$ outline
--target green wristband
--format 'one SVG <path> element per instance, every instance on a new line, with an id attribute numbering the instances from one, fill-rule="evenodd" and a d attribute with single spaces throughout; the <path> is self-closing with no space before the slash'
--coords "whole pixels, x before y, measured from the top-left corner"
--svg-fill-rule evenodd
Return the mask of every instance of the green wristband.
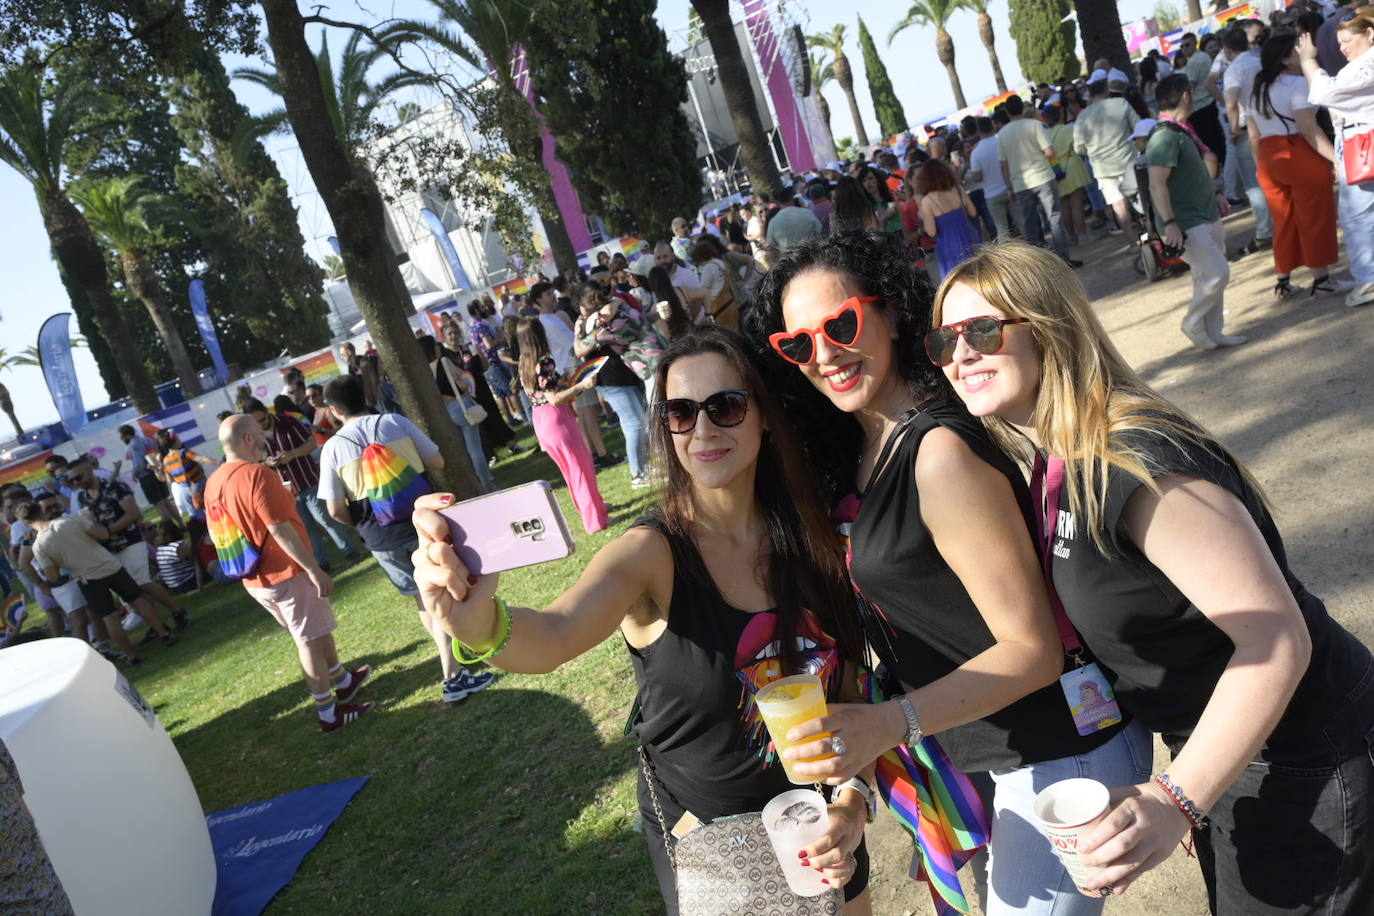
<path id="1" fill-rule="evenodd" d="M 453 640 L 453 652 L 458 662 L 464 665 L 470 665 L 482 662 L 503 651 L 507 646 L 510 640 L 513 627 L 513 620 L 506 604 L 499 596 L 492 596 L 497 611 L 502 619 L 502 633 L 496 644 L 485 652 L 473 657 L 465 657 L 463 653 L 464 645 L 458 640 Z"/>

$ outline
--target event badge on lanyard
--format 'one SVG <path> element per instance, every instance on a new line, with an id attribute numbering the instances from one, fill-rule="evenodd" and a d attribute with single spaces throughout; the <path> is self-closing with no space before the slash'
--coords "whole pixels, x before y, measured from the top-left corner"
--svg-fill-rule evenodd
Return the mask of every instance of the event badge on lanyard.
<path id="1" fill-rule="evenodd" d="M 1065 473 L 1064 459 L 1051 456 L 1048 461 L 1037 453 L 1032 478 L 1032 494 L 1042 501 L 1035 514 L 1039 544 L 1047 589 L 1065 651 L 1076 666 L 1059 679 L 1078 733 L 1085 736 L 1119 723 L 1123 718 L 1111 687 L 1097 663 L 1084 660 L 1082 642 L 1065 611 L 1053 583 L 1052 556 L 1060 518 L 1059 502 Z"/>

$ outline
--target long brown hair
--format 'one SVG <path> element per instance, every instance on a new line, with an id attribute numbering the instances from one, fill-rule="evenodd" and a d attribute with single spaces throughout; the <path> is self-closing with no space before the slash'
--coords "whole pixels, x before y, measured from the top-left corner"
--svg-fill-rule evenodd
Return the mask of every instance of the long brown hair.
<path id="1" fill-rule="evenodd" d="M 763 429 L 754 482 L 755 501 L 767 533 L 766 569 L 761 571 L 778 615 L 777 636 L 784 672 L 796 673 L 799 664 L 796 642 L 797 610 L 810 609 L 826 632 L 834 637 L 843 655 L 852 662 L 862 659 L 863 640 L 847 576 L 842 544 L 819 496 L 818 487 L 791 425 L 750 359 L 744 339 L 734 331 L 713 327 L 697 330 L 674 340 L 663 354 L 656 371 L 656 391 L 666 395 L 667 376 L 673 365 L 682 358 L 710 354 L 720 355 L 735 369 L 750 397 L 749 410 L 758 410 Z M 656 512 L 675 540 L 695 545 L 696 485 L 679 461 L 667 426 L 656 421 L 651 423 L 650 439 L 654 460 L 661 465 L 666 484 Z M 699 587 L 716 588 L 699 557 L 674 557 L 679 572 Z"/>
<path id="2" fill-rule="evenodd" d="M 544 329 L 539 318 L 521 318 L 516 327 L 517 342 L 520 350 L 518 369 L 522 385 L 531 396 L 537 389 L 536 382 L 538 363 L 542 357 L 550 354 L 550 349 Z"/>
<path id="3" fill-rule="evenodd" d="M 1086 519 L 1093 542 L 1104 555 L 1111 555 L 1111 533 L 1103 528 L 1109 469 L 1116 467 L 1159 494 L 1148 455 L 1132 444 L 1131 432 L 1148 432 L 1179 446 L 1197 446 L 1234 465 L 1263 503 L 1263 490 L 1237 458 L 1207 434 L 1193 418 L 1153 390 L 1118 352 L 1096 315 L 1079 280 L 1065 262 L 1047 250 L 1021 242 L 998 242 L 985 245 L 947 274 L 935 297 L 933 325 L 941 325 L 943 300 L 955 283 L 964 283 L 1009 317 L 1025 317 L 1042 359 L 1033 422 L 1042 447 L 1077 467 L 1082 473 L 1065 475 L 1070 507 L 1077 517 Z M 1031 443 L 1004 419 L 986 416 L 982 421 L 1003 451 L 1029 465 L 1032 459 Z"/>

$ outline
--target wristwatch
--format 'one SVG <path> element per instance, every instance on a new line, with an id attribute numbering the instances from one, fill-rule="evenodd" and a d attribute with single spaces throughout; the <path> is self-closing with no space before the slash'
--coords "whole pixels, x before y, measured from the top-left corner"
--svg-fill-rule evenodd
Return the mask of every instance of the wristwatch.
<path id="1" fill-rule="evenodd" d="M 839 786 L 839 790 L 849 788 L 859 793 L 865 800 L 866 816 L 867 822 L 871 823 L 876 819 L 877 807 L 877 798 L 867 781 L 857 775 Z"/>
<path id="2" fill-rule="evenodd" d="M 898 694 L 896 700 L 905 716 L 908 727 L 905 743 L 908 747 L 913 748 L 919 744 L 924 734 L 913 706 L 904 694 Z"/>

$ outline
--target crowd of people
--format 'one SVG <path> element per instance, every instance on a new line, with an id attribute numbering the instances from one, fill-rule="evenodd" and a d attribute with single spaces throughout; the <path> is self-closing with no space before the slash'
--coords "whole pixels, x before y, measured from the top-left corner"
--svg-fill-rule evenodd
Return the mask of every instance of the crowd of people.
<path id="1" fill-rule="evenodd" d="M 845 897 L 845 913 L 871 913 L 866 832 L 879 792 L 877 761 L 894 747 L 921 748 L 965 774 L 956 781 L 931 769 L 932 796 L 987 815 L 987 854 L 970 869 L 984 913 L 1094 914 L 1185 841 L 1199 859 L 1212 913 L 1356 913 L 1374 909 L 1374 758 L 1374 659 L 1290 570 L 1269 500 L 1240 457 L 1142 380 L 1117 352 L 1076 276 L 1076 250 L 1106 233 L 1186 262 L 1194 285 L 1182 333 L 1204 351 L 1246 343 L 1223 327 L 1230 262 L 1271 250 L 1277 298 L 1299 295 L 1292 274 L 1306 267 L 1311 298 L 1346 290 L 1349 306 L 1374 303 L 1374 8 L 1350 5 L 1326 19 L 1234 23 L 1219 35 L 1187 36 L 1171 61 L 1152 54 L 1130 74 L 1099 61 L 1087 79 L 1011 96 L 988 115 L 795 178 L 782 201 L 763 193 L 672 225 L 669 239 L 536 284 L 524 295 L 479 298 L 417 338 L 482 490 L 496 486 L 491 467 L 525 425 L 561 475 L 586 533 L 611 526 L 597 473 L 627 461 L 631 487 L 656 487 L 654 508 L 594 553 L 576 582 L 541 610 L 506 604 L 498 575 L 472 575 L 458 558 L 428 476 L 445 465 L 437 444 L 404 415 L 376 350 L 341 347 L 342 373 L 320 387 L 292 371 L 271 406 L 244 390 L 218 427 L 222 463 L 184 447 L 172 433 L 121 428 L 127 455 L 108 473 L 91 458 L 49 458 L 50 481 L 0 490 L 15 569 L 56 635 L 70 632 L 131 665 L 140 660 L 126 628 L 134 616 L 168 647 L 189 621 L 176 595 L 234 580 L 290 634 L 324 734 L 337 732 L 374 708 L 359 696 L 372 669 L 340 660 L 328 540 L 345 565 L 371 554 L 436 648 L 446 703 L 489 687 L 490 670 L 544 674 L 621 633 L 635 671 L 640 815 L 667 912 L 678 913 L 675 841 L 693 824 L 751 812 L 790 787 L 752 697 L 776 677 L 805 671 L 823 679 L 828 713 L 792 728 L 783 757 L 830 792 L 829 829 L 795 853 Z M 1083 774 L 1112 787 L 1112 810 L 1078 847 L 1085 863 L 1101 869 L 1081 893 L 1036 825 L 1032 801 L 1047 784 Z M 1238 203 L 1255 211 L 1254 238 L 1229 248 L 1222 219 Z M 150 527 L 119 472 L 122 463 L 162 520 Z M 603 424 L 622 430 L 625 457 L 606 448 Z M 1162 737 L 1171 760 L 1155 772 L 1151 736 Z M 1336 276 L 1341 227 L 1352 281 Z M 1079 720 L 1085 705 L 1114 712 Z"/>

